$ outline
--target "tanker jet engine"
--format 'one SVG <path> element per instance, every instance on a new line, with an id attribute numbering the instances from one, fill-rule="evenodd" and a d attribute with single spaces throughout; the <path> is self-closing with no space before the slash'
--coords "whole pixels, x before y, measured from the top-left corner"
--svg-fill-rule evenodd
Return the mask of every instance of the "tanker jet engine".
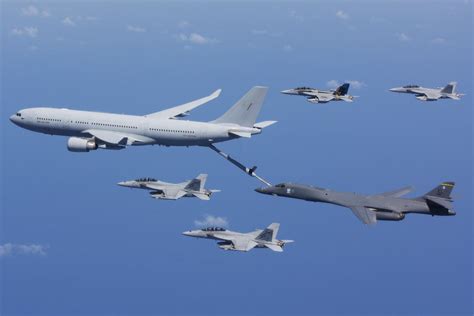
<path id="1" fill-rule="evenodd" d="M 306 96 L 308 102 L 313 103 L 326 103 L 330 101 L 339 101 L 352 102 L 355 97 L 347 94 L 349 89 L 350 83 L 345 83 L 334 90 L 321 90 L 313 88 L 307 87 L 300 87 L 292 89 L 286 90 L 281 91 L 281 93 L 291 95 L 297 95 Z"/>
<path id="2" fill-rule="evenodd" d="M 150 194 L 152 198 L 167 200 L 176 200 L 185 197 L 196 197 L 202 200 L 210 200 L 211 195 L 216 192 L 220 192 L 220 190 L 209 190 L 204 188 L 208 174 L 200 174 L 194 179 L 179 183 L 169 183 L 149 178 L 145 178 L 129 181 L 119 182 L 118 185 L 125 187 L 142 189 L 151 190 Z"/>
<path id="3" fill-rule="evenodd" d="M 178 118 L 189 115 L 190 111 L 218 97 L 222 90 L 218 90 L 206 97 L 181 105 L 154 113 L 142 116 L 105 113 L 53 108 L 31 108 L 20 110 L 9 118 L 13 123 L 23 128 L 36 132 L 53 135 L 70 136 L 66 147 L 73 152 L 87 152 L 98 149 L 122 149 L 128 146 L 151 145 L 178 146 L 208 146 L 216 143 L 243 137 L 248 139 L 253 135 L 260 134 L 264 128 L 276 123 L 275 121 L 255 122 L 260 111 L 267 92 L 267 87 L 254 87 L 223 115 L 217 119 L 209 122 L 201 122 L 182 120 Z"/>
<path id="4" fill-rule="evenodd" d="M 454 186 L 454 182 L 444 182 L 429 192 L 420 197 L 409 199 L 400 197 L 412 191 L 413 187 L 407 187 L 397 190 L 380 194 L 372 195 L 362 195 L 354 193 L 338 192 L 306 185 L 287 183 L 283 183 L 273 186 L 256 189 L 257 192 L 265 194 L 306 200 L 308 201 L 328 203 L 350 208 L 354 214 L 365 224 L 375 224 L 377 220 L 382 220 L 399 221 L 404 219 L 406 213 L 414 213 L 430 215 L 447 216 L 456 214 L 452 209 L 452 200 L 450 194 Z"/>
<path id="5" fill-rule="evenodd" d="M 252 232 L 246 233 L 242 233 L 230 231 L 223 228 L 215 227 L 211 227 L 202 229 L 183 232 L 183 235 L 193 237 L 220 240 L 217 245 L 222 249 L 227 250 L 244 251 L 248 251 L 254 248 L 268 248 L 277 252 L 283 252 L 283 248 L 285 244 L 293 242 L 293 240 L 280 240 L 276 239 L 280 224 L 278 223 L 273 223 L 263 230 L 259 229 Z"/>
<path id="6" fill-rule="evenodd" d="M 417 99 L 423 101 L 436 101 L 439 99 L 447 99 L 460 100 L 460 97 L 465 94 L 460 94 L 455 92 L 457 83 L 455 82 L 451 82 L 444 87 L 436 88 L 425 88 L 418 85 L 406 85 L 406 86 L 389 89 L 391 92 L 415 94 Z"/>

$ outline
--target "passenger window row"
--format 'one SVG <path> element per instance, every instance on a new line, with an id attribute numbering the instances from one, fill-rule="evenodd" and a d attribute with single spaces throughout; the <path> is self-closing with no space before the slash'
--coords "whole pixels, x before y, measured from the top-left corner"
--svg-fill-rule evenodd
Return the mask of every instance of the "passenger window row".
<path id="1" fill-rule="evenodd" d="M 194 131 L 186 130 L 178 130 L 164 129 L 150 128 L 151 131 L 169 132 L 174 133 L 180 133 L 191 134 L 195 134 L 195 132 Z"/>
<path id="2" fill-rule="evenodd" d="M 37 117 L 37 120 L 42 121 L 48 121 L 59 122 L 62 120 L 49 118 Z"/>
<path id="3" fill-rule="evenodd" d="M 136 126 L 120 125 L 116 124 L 100 123 L 91 123 L 91 125 L 101 126 L 116 127 L 121 128 L 138 129 L 138 127 Z"/>

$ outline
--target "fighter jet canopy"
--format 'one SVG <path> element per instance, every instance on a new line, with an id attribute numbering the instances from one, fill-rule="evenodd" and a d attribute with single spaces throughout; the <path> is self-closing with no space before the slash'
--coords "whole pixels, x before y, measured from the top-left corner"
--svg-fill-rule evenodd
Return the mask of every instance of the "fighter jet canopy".
<path id="1" fill-rule="evenodd" d="M 421 86 L 417 85 L 405 85 L 407 86 L 403 86 L 403 88 L 418 88 Z"/>
<path id="2" fill-rule="evenodd" d="M 312 88 L 308 87 L 299 87 L 295 88 L 295 90 L 312 90 Z"/>
<path id="3" fill-rule="evenodd" d="M 225 229 L 220 227 L 206 227 L 208 228 L 203 228 L 202 231 L 225 231 Z"/>
<path id="4" fill-rule="evenodd" d="M 151 178 L 140 178 L 135 180 L 137 182 L 155 182 L 158 180 Z"/>

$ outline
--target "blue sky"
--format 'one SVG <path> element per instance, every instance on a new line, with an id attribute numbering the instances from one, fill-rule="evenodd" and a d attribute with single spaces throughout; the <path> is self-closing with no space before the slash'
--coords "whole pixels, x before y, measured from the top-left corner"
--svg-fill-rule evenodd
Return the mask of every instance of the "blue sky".
<path id="1" fill-rule="evenodd" d="M 382 314 L 472 315 L 472 301 L 472 116 L 472 1 L 427 1 L 223 2 L 84 2 L 2 1 L 1 157 L 0 310 L 2 315 L 52 315 L 119 314 L 193 315 Z M 66 138 L 35 134 L 12 125 L 7 118 L 21 107 L 46 106 L 135 114 L 150 113 L 207 95 L 219 87 L 224 90 L 219 98 L 192 113 L 193 120 L 212 120 L 223 113 L 254 84 L 270 87 L 260 119 L 280 121 L 252 140 L 236 140 L 219 146 L 248 165 L 258 165 L 258 173 L 272 182 L 293 181 L 345 191 L 377 193 L 412 184 L 417 188 L 411 196 L 422 195 L 444 180 L 455 181 L 456 217 L 409 216 L 402 222 L 380 222 L 374 227 L 363 226 L 346 208 L 259 195 L 252 190 L 261 184 L 242 173 L 212 151 L 202 148 L 144 148 L 76 154 L 66 151 Z M 211 241 L 190 239 L 179 234 L 211 215 L 225 221 L 232 230 L 249 231 L 280 221 L 280 238 L 297 240 L 281 254 L 260 250 L 245 253 L 223 252 Z M 146 176 L 178 182 L 201 173 L 209 173 L 209 187 L 223 189 L 209 203 L 191 199 L 169 202 L 150 199 L 147 194 L 118 187 L 116 182 Z M 327 88 L 332 82 L 353 81 L 350 93 L 360 96 L 355 102 L 312 105 L 301 98 L 282 95 L 278 91 L 302 85 Z M 461 101 L 420 102 L 412 96 L 389 93 L 388 88 L 411 83 L 440 87 L 453 80 L 459 81 L 458 90 L 466 94 Z"/>

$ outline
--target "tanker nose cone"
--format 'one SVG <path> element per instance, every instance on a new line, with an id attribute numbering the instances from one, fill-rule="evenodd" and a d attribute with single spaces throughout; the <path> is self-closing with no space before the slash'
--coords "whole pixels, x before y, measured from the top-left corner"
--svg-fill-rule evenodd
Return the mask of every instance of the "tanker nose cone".
<path id="1" fill-rule="evenodd" d="M 12 123 L 17 124 L 18 120 L 17 122 L 17 116 L 15 115 L 13 115 L 9 117 L 9 119 Z"/>

